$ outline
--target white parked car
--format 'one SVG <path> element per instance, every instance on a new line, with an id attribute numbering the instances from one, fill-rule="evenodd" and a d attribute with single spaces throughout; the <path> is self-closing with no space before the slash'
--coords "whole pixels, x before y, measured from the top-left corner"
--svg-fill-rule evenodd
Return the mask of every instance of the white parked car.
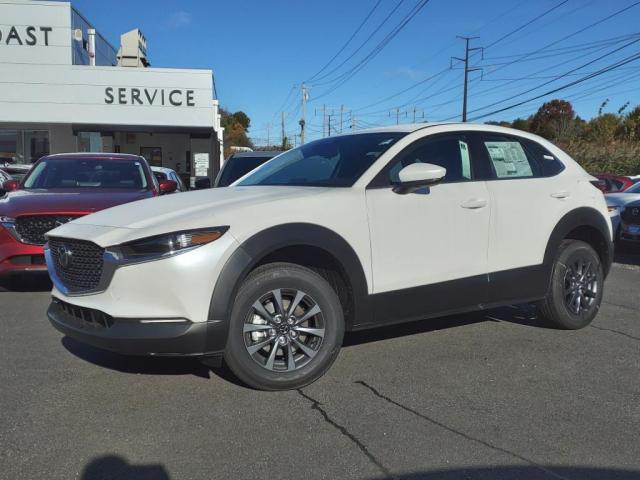
<path id="1" fill-rule="evenodd" d="M 151 166 L 152 173 L 158 182 L 165 180 L 169 180 L 176 183 L 176 192 L 183 192 L 188 190 L 179 175 L 172 169 L 165 167 Z"/>
<path id="2" fill-rule="evenodd" d="M 578 329 L 590 323 L 598 311 L 612 258 L 612 236 L 604 195 L 590 183 L 595 180 L 559 148 L 535 135 L 494 126 L 465 124 L 420 124 L 376 129 L 318 140 L 286 152 L 243 177 L 229 187 L 137 202 L 77 219 L 49 232 L 46 259 L 54 285 L 48 316 L 58 330 L 85 343 L 126 354 L 202 357 L 206 361 L 221 355 L 239 378 L 253 387 L 271 390 L 298 388 L 315 380 L 329 368 L 339 352 L 345 330 L 354 330 L 535 300 L 546 318 L 559 328 Z"/>

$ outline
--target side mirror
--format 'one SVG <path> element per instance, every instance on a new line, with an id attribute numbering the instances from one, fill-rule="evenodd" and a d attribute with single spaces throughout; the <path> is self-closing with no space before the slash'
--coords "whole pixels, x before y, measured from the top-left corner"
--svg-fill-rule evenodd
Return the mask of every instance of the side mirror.
<path id="1" fill-rule="evenodd" d="M 18 189 L 19 184 L 17 180 L 8 180 L 4 182 L 3 181 L 1 189 L 5 191 L 5 192 L 9 192 L 14 191 Z"/>
<path id="2" fill-rule="evenodd" d="M 414 192 L 419 189 L 436 185 L 442 181 L 446 174 L 446 168 L 437 165 L 425 163 L 413 163 L 403 168 L 399 173 L 399 177 L 400 181 L 392 187 L 394 192 L 400 194 L 406 194 Z"/>
<path id="3" fill-rule="evenodd" d="M 177 189 L 177 182 L 176 182 L 172 180 L 164 179 L 159 182 L 159 186 L 160 194 L 162 195 L 172 193 L 176 191 Z"/>

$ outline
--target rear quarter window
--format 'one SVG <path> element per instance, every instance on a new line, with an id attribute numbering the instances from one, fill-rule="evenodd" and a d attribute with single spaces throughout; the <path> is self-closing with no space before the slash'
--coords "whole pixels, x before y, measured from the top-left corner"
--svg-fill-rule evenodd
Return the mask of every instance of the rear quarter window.
<path id="1" fill-rule="evenodd" d="M 557 157 L 540 144 L 534 141 L 526 139 L 523 139 L 522 141 L 528 153 L 540 166 L 540 170 L 541 176 L 546 177 L 555 176 L 564 170 L 565 166 Z"/>

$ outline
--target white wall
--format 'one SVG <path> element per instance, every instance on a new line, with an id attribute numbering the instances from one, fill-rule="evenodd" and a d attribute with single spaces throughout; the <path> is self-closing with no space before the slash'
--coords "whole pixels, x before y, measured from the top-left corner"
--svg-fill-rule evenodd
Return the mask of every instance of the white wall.
<path id="1" fill-rule="evenodd" d="M 71 65 L 72 61 L 71 46 L 72 37 L 71 26 L 71 10 L 69 2 L 44 2 L 21 0 L 3 0 L 0 4 L 0 63 L 26 63 L 38 65 Z"/>
<path id="2" fill-rule="evenodd" d="M 213 127 L 214 107 L 212 103 L 212 72 L 208 70 L 193 70 L 171 69 L 42 65 L 4 65 L 0 63 L 2 73 L 0 93 L 0 122 L 30 122 L 147 125 Z M 132 97 L 137 90 L 139 99 Z"/>

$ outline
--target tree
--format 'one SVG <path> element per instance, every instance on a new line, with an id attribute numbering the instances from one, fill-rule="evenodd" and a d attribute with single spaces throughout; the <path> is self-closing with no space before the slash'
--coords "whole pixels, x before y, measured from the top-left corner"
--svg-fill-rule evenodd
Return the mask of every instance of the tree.
<path id="1" fill-rule="evenodd" d="M 242 111 L 238 111 L 232 114 L 232 116 L 235 121 L 241 125 L 242 125 L 245 130 L 248 131 L 250 126 L 250 118 Z"/>
<path id="2" fill-rule="evenodd" d="M 250 123 L 250 119 L 244 112 L 240 111 L 232 113 L 222 107 L 220 110 L 221 118 L 221 126 L 225 129 L 224 134 L 225 156 L 230 155 L 230 146 L 240 146 L 253 148 L 253 144 L 247 135 L 247 130 Z"/>
<path id="3" fill-rule="evenodd" d="M 555 99 L 543 104 L 532 118 L 530 126 L 532 132 L 549 139 L 558 140 L 566 139 L 574 134 L 574 122 L 576 114 L 570 102 L 558 99 Z"/>
<path id="4" fill-rule="evenodd" d="M 616 136 L 620 131 L 622 127 L 621 117 L 613 113 L 604 113 L 592 119 L 587 123 L 583 135 L 587 141 L 599 144 L 609 144 L 615 141 Z"/>
<path id="5" fill-rule="evenodd" d="M 624 117 L 622 124 L 620 135 L 623 139 L 627 140 L 636 141 L 640 141 L 640 105 L 637 106 L 630 112 Z"/>
<path id="6" fill-rule="evenodd" d="M 530 119 L 516 118 L 512 123 L 512 128 L 524 131 L 530 131 L 530 125 L 531 121 Z"/>

